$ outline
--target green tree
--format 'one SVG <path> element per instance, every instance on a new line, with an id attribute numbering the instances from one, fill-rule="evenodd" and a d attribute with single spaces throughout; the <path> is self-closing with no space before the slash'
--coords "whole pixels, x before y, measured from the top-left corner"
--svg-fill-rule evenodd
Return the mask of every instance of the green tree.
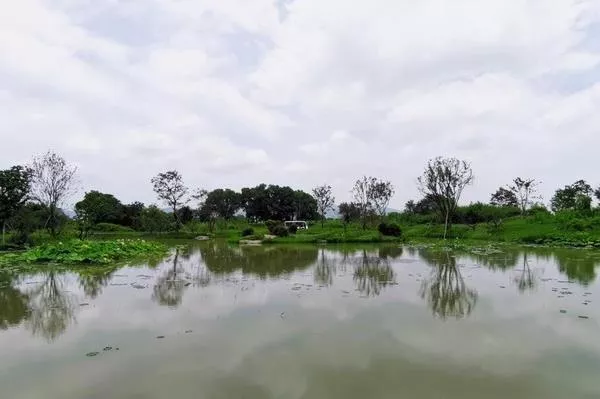
<path id="1" fill-rule="evenodd" d="M 45 226 L 50 232 L 52 236 L 57 236 L 60 225 L 61 213 L 59 206 L 71 195 L 76 191 L 76 178 L 77 168 L 68 164 L 64 158 L 53 152 L 50 151 L 42 156 L 35 157 L 31 166 L 32 176 L 32 198 L 44 206 L 48 209 L 48 217 L 46 221 Z"/>
<path id="2" fill-rule="evenodd" d="M 176 229 L 179 230 L 181 223 L 178 217 L 177 211 L 179 207 L 189 202 L 186 198 L 188 189 L 184 184 L 181 174 L 175 170 L 160 173 L 150 180 L 153 185 L 153 188 L 159 200 L 163 201 L 171 208 L 175 222 Z"/>
<path id="3" fill-rule="evenodd" d="M 31 171 L 21 166 L 14 166 L 7 170 L 0 170 L 0 222 L 2 225 L 2 244 L 5 245 L 5 235 L 7 223 L 23 206 L 29 198 L 31 183 Z"/>
<path id="4" fill-rule="evenodd" d="M 362 223 L 362 228 L 366 229 L 368 219 L 373 213 L 373 193 L 372 188 L 376 182 L 376 178 L 364 176 L 356 180 L 352 190 L 352 192 L 354 203 L 359 209 Z"/>
<path id="5" fill-rule="evenodd" d="M 427 196 L 428 195 L 435 200 L 441 218 L 445 219 L 444 238 L 446 240 L 447 233 L 452 216 L 455 211 L 463 191 L 467 185 L 472 184 L 474 178 L 470 164 L 468 162 L 459 160 L 455 158 L 448 158 L 438 157 L 429 161 L 422 176 L 418 178 L 418 183 L 420 191 Z"/>
<path id="6" fill-rule="evenodd" d="M 496 192 L 492 194 L 490 204 L 495 206 L 514 207 L 518 207 L 519 203 L 518 199 L 514 192 L 504 187 L 500 187 Z"/>
<path id="7" fill-rule="evenodd" d="M 301 190 L 297 190 L 294 192 L 294 196 L 295 218 L 298 220 L 315 220 L 319 217 L 317 201 L 309 194 Z"/>
<path id="8" fill-rule="evenodd" d="M 143 231 L 152 232 L 150 233 L 168 231 L 171 226 L 171 217 L 165 212 L 159 208 L 155 205 L 151 205 L 143 210 L 140 217 L 141 227 Z"/>
<path id="9" fill-rule="evenodd" d="M 551 200 L 551 209 L 555 212 L 566 210 L 584 210 L 588 201 L 583 197 L 589 198 L 589 202 L 591 206 L 591 196 L 593 191 L 591 186 L 583 180 L 579 180 L 571 185 L 567 185 L 562 189 L 557 189 Z M 580 209 L 578 209 L 578 202 Z"/>
<path id="10" fill-rule="evenodd" d="M 241 195 L 230 189 L 216 189 L 206 194 L 202 208 L 200 210 L 200 214 L 205 215 L 215 214 L 216 216 L 229 221 L 241 207 Z"/>
<path id="11" fill-rule="evenodd" d="M 312 190 L 313 196 L 317 203 L 317 207 L 321 220 L 322 227 L 323 227 L 327 212 L 334 209 L 335 199 L 332 193 L 332 187 L 328 185 L 324 185 L 316 187 Z"/>
<path id="12" fill-rule="evenodd" d="M 123 206 L 121 202 L 111 194 L 106 194 L 93 190 L 86 193 L 83 199 L 75 204 L 75 212 L 85 212 L 93 225 L 100 223 L 119 223 L 123 212 Z"/>
<path id="13" fill-rule="evenodd" d="M 140 202 L 134 202 L 130 204 L 123 205 L 119 224 L 136 229 L 137 231 L 141 226 L 140 218 L 142 213 L 145 208 L 144 204 Z"/>
<path id="14" fill-rule="evenodd" d="M 390 181 L 378 180 L 376 179 L 370 189 L 371 191 L 372 202 L 374 211 L 383 219 L 387 212 L 388 207 L 392 197 L 396 191 Z"/>
<path id="15" fill-rule="evenodd" d="M 359 206 L 353 203 L 341 203 L 338 207 L 338 211 L 341 217 L 344 227 L 344 232 L 346 232 L 348 224 L 352 223 L 351 222 L 359 219 L 361 215 L 361 211 Z"/>

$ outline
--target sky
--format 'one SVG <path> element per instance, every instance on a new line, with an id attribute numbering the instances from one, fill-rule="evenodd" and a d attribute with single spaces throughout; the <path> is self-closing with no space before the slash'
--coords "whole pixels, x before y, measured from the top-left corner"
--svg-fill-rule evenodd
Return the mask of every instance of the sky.
<path id="1" fill-rule="evenodd" d="M 0 13 L 0 169 L 29 162 L 33 156 L 53 149 L 79 168 L 80 196 L 89 189 L 112 193 L 123 201 L 156 202 L 149 179 L 160 172 L 177 168 L 189 187 L 211 189 L 222 187 L 237 189 L 265 182 L 307 190 L 325 183 L 332 185 L 338 202 L 349 200 L 353 182 L 364 174 L 392 181 L 397 191 L 390 206 L 401 209 L 407 200 L 421 197 L 415 184 L 428 159 L 441 154 L 471 161 L 476 182 L 464 192 L 463 201 L 488 201 L 491 193 L 517 176 L 537 178 L 546 203 L 555 189 L 583 178 L 599 186 L 598 150 L 600 146 L 600 0 L 375 0 L 350 2 L 346 0 L 22 0 L 6 3 Z"/>

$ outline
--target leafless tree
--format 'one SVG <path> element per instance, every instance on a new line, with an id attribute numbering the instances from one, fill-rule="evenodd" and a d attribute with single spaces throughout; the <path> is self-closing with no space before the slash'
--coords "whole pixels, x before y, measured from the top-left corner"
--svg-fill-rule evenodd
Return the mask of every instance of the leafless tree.
<path id="1" fill-rule="evenodd" d="M 188 189 L 184 184 L 181 174 L 175 170 L 159 173 L 159 174 L 151 179 L 153 186 L 153 188 L 159 199 L 163 201 L 172 209 L 177 228 L 179 228 L 181 223 L 179 219 L 177 211 L 179 207 L 190 201 L 186 197 Z"/>
<path id="2" fill-rule="evenodd" d="M 77 188 L 77 168 L 69 164 L 59 155 L 49 150 L 45 155 L 34 158 L 31 168 L 32 176 L 32 198 L 47 208 L 48 212 L 48 217 L 46 221 L 46 226 L 54 237 L 57 233 L 58 209 L 68 197 L 76 192 Z"/>
<path id="3" fill-rule="evenodd" d="M 317 206 L 318 212 L 321 217 L 322 227 L 323 227 L 326 216 L 327 211 L 334 209 L 335 199 L 332 193 L 332 187 L 328 185 L 323 185 L 313 189 L 313 196 L 317 202 Z"/>
<path id="4" fill-rule="evenodd" d="M 418 183 L 420 191 L 425 195 L 435 200 L 440 216 L 445 219 L 444 230 L 444 239 L 446 238 L 451 215 L 455 211 L 464 188 L 472 183 L 474 178 L 471 167 L 469 163 L 455 158 L 448 158 L 438 157 L 429 161 L 422 176 L 418 178 Z"/>
<path id="5" fill-rule="evenodd" d="M 537 195 L 537 188 L 540 183 L 534 179 L 523 179 L 518 177 L 513 180 L 513 185 L 509 186 L 508 189 L 515 194 L 518 200 L 519 206 L 521 210 L 521 215 L 524 215 L 528 208 L 533 202 L 533 200 L 537 199 L 541 199 L 541 196 Z"/>

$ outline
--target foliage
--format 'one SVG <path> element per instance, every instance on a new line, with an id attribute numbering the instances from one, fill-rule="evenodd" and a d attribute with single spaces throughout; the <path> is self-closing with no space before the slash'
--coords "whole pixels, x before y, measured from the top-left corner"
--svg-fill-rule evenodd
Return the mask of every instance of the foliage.
<path id="1" fill-rule="evenodd" d="M 188 223 L 193 220 L 194 216 L 194 212 L 190 207 L 186 205 L 177 210 L 177 217 L 180 222 L 180 223 L 184 224 Z"/>
<path id="2" fill-rule="evenodd" d="M 360 207 L 354 203 L 341 203 L 338 208 L 338 211 L 341 216 L 344 225 L 344 229 L 347 229 L 348 224 L 359 219 L 360 217 Z"/>
<path id="3" fill-rule="evenodd" d="M 551 200 L 551 209 L 555 212 L 567 210 L 574 210 L 576 209 L 584 212 L 590 210 L 591 202 L 592 187 L 582 179 L 570 185 L 566 185 L 563 189 L 557 189 Z"/>
<path id="4" fill-rule="evenodd" d="M 31 182 L 31 177 L 32 171 L 21 166 L 14 166 L 7 170 L 0 170 L 0 223 L 2 226 L 2 244 L 5 244 L 5 232 L 7 223 L 23 206 L 29 198 Z"/>
<path id="5" fill-rule="evenodd" d="M 315 200 L 308 194 L 299 190 L 294 191 L 292 188 L 286 186 L 268 185 L 262 184 L 252 188 L 243 188 L 241 192 L 241 203 L 248 219 L 257 222 L 259 221 L 274 220 L 284 221 L 297 219 L 302 220 L 312 220 L 316 218 L 317 214 L 317 205 Z"/>
<path id="6" fill-rule="evenodd" d="M 93 226 L 92 230 L 96 232 L 106 232 L 123 233 L 127 233 L 135 231 L 129 227 L 111 223 L 99 223 L 94 226 Z"/>
<path id="7" fill-rule="evenodd" d="M 391 183 L 387 181 L 379 180 L 374 177 L 363 176 L 363 177 L 355 181 L 352 191 L 354 202 L 360 213 L 363 229 L 366 229 L 368 220 L 377 213 L 382 219 L 385 214 L 390 201 L 394 193 L 394 189 Z"/>
<path id="8" fill-rule="evenodd" d="M 298 229 L 299 228 L 295 225 L 290 225 L 292 226 L 287 227 L 288 232 L 293 235 L 297 233 Z"/>
<path id="9" fill-rule="evenodd" d="M 422 176 L 418 178 L 419 189 L 425 196 L 429 195 L 431 199 L 435 200 L 440 216 L 445 222 L 444 238 L 446 238 L 449 224 L 452 216 L 457 206 L 463 191 L 466 186 L 472 184 L 473 180 L 473 175 L 471 167 L 469 163 L 453 158 L 446 158 L 438 157 L 429 161 Z"/>
<path id="10" fill-rule="evenodd" d="M 250 227 L 243 229 L 241 235 L 242 237 L 246 237 L 254 235 L 255 233 L 254 229 Z"/>
<path id="11" fill-rule="evenodd" d="M 140 223 L 142 230 L 152 233 L 169 231 L 173 225 L 171 216 L 153 204 L 142 211 L 140 218 Z"/>
<path id="12" fill-rule="evenodd" d="M 326 215 L 329 210 L 333 210 L 333 207 L 335 203 L 335 198 L 332 193 L 332 187 L 328 185 L 323 185 L 313 189 L 313 196 L 317 203 L 317 207 L 319 214 L 321 218 L 321 222 L 322 226 L 323 226 Z"/>
<path id="13" fill-rule="evenodd" d="M 84 213 L 89 217 L 90 221 L 93 225 L 100 223 L 117 223 L 120 221 L 122 212 L 122 205 L 120 201 L 112 195 L 99 192 L 94 190 L 86 193 L 83 199 L 75 204 L 75 209 L 76 213 Z"/>
<path id="14" fill-rule="evenodd" d="M 59 207 L 66 199 L 70 195 L 74 193 L 75 189 L 77 168 L 68 164 L 65 159 L 53 152 L 49 151 L 44 155 L 39 157 L 35 157 L 31 166 L 32 178 L 32 184 L 31 189 L 32 199 L 45 206 L 48 210 L 48 218 L 45 225 L 53 236 L 56 236 L 60 228 L 60 214 Z"/>
<path id="15" fill-rule="evenodd" d="M 380 223 L 378 227 L 378 231 L 383 235 L 386 236 L 401 237 L 402 235 L 402 231 L 400 227 L 396 224 L 392 223 Z"/>
<path id="16" fill-rule="evenodd" d="M 181 174 L 176 169 L 159 174 L 150 180 L 153 185 L 153 188 L 159 199 L 163 201 L 172 209 L 174 218 L 176 223 L 176 228 L 179 229 L 181 222 L 178 217 L 177 212 L 180 206 L 188 202 L 186 198 L 188 189 L 184 184 Z"/>
<path id="17" fill-rule="evenodd" d="M 0 255 L 0 265 L 13 265 L 27 263 L 54 263 L 75 264 L 79 263 L 100 264 L 106 264 L 118 261 L 127 260 L 143 256 L 161 256 L 166 254 L 167 250 L 166 246 L 156 242 L 141 240 L 90 241 L 74 240 L 70 241 L 39 245 L 22 253 L 12 254 Z"/>
<path id="18" fill-rule="evenodd" d="M 516 195 L 512 190 L 502 187 L 500 187 L 496 192 L 492 194 L 490 204 L 496 206 L 511 207 L 515 208 L 519 206 L 519 201 Z"/>
<path id="19" fill-rule="evenodd" d="M 271 234 L 272 234 L 279 237 L 286 237 L 289 235 L 289 231 L 287 227 L 282 224 L 277 224 L 271 229 L 270 230 Z"/>
<path id="20" fill-rule="evenodd" d="M 425 215 L 435 213 L 437 210 L 437 203 L 434 196 L 430 194 L 426 194 L 423 198 L 416 203 L 412 200 L 408 201 L 405 206 L 405 212 L 410 214 L 414 214 Z"/>
<path id="21" fill-rule="evenodd" d="M 213 217 L 219 217 L 228 220 L 234 217 L 235 213 L 241 208 L 241 195 L 230 189 L 217 189 L 207 193 L 204 199 L 204 202 L 199 210 L 200 219 L 207 220 Z"/>
<path id="22" fill-rule="evenodd" d="M 524 215 L 529 207 L 534 204 L 534 201 L 542 198 L 537 194 L 537 187 L 541 184 L 534 179 L 525 179 L 518 177 L 513 180 L 513 185 L 508 187 L 509 190 L 514 193 L 518 200 L 518 203 L 521 210 L 521 214 Z"/>

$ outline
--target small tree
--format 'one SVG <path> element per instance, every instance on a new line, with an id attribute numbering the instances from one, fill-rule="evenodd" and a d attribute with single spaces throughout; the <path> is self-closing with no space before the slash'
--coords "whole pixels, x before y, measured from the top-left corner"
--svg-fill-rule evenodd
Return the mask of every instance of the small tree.
<path id="1" fill-rule="evenodd" d="M 500 187 L 496 192 L 492 194 L 490 204 L 495 206 L 514 207 L 519 207 L 519 202 L 517 197 L 514 192 L 504 187 Z"/>
<path id="2" fill-rule="evenodd" d="M 5 245 L 5 234 L 7 222 L 10 219 L 19 211 L 28 199 L 30 193 L 31 177 L 31 171 L 27 168 L 20 166 L 13 166 L 12 168 L 0 171 L 0 221 L 2 224 L 2 244 Z"/>
<path id="3" fill-rule="evenodd" d="M 71 195 L 76 191 L 76 176 L 77 168 L 68 164 L 65 159 L 53 152 L 49 151 L 44 155 L 39 157 L 35 157 L 31 166 L 32 176 L 32 198 L 44 206 L 48 209 L 48 217 L 45 224 L 52 236 L 56 236 L 59 218 L 59 206 Z"/>
<path id="4" fill-rule="evenodd" d="M 395 192 L 393 185 L 388 181 L 382 181 L 375 180 L 371 188 L 371 194 L 373 207 L 375 211 L 380 217 L 382 219 L 385 217 L 390 201 Z"/>
<path id="5" fill-rule="evenodd" d="M 361 215 L 360 207 L 354 203 L 341 203 L 338 208 L 344 227 L 344 231 L 346 234 L 347 225 L 353 221 L 359 219 Z"/>
<path id="6" fill-rule="evenodd" d="M 328 185 L 322 185 L 324 186 L 319 186 L 313 189 L 313 196 L 317 202 L 317 207 L 321 220 L 322 228 L 324 225 L 324 221 L 326 217 L 326 213 L 331 209 L 332 211 L 335 203 L 335 198 L 332 193 L 332 187 Z"/>
<path id="7" fill-rule="evenodd" d="M 173 170 L 159 174 L 151 179 L 153 186 L 153 188 L 159 199 L 166 203 L 172 210 L 176 225 L 176 229 L 179 230 L 181 223 L 179 219 L 177 211 L 181 205 L 187 204 L 186 196 L 188 189 L 184 184 L 181 174 L 177 171 Z"/>
<path id="8" fill-rule="evenodd" d="M 446 238 L 451 216 L 456 209 L 459 200 L 465 187 L 473 182 L 473 174 L 469 163 L 455 158 L 448 158 L 438 157 L 429 161 L 422 176 L 418 178 L 419 189 L 424 195 L 429 196 L 435 200 L 441 217 L 445 220 L 444 227 L 444 240 Z"/>
<path id="9" fill-rule="evenodd" d="M 581 204 L 586 203 L 585 199 L 579 197 L 585 197 L 589 198 L 591 204 L 592 187 L 583 180 L 579 180 L 573 184 L 565 186 L 563 189 L 557 189 L 551 200 L 551 207 L 554 212 L 565 210 L 573 210 L 577 209 L 581 210 Z M 578 208 L 578 200 L 580 205 Z M 585 205 L 583 205 L 583 209 L 585 209 Z"/>
<path id="10" fill-rule="evenodd" d="M 366 230 L 367 220 L 373 209 L 373 193 L 372 188 L 376 181 L 377 180 L 373 177 L 364 176 L 355 182 L 352 192 L 354 203 L 359 208 L 362 224 L 362 228 Z"/>
<path id="11" fill-rule="evenodd" d="M 530 205 L 534 204 L 534 200 L 541 200 L 541 197 L 537 193 L 537 187 L 541 184 L 534 179 L 523 179 L 517 176 L 512 183 L 515 183 L 507 188 L 514 193 L 518 200 L 518 204 L 521 211 L 521 215 L 524 215 Z"/>

